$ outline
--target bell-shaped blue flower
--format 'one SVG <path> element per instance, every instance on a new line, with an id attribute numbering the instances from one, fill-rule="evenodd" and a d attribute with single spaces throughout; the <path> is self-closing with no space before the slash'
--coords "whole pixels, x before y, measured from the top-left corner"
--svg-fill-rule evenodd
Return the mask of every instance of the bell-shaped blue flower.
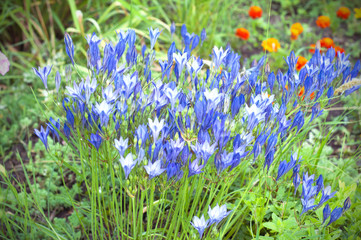
<path id="1" fill-rule="evenodd" d="M 43 68 L 38 67 L 38 69 L 34 68 L 32 68 L 34 72 L 42 81 L 46 89 L 48 89 L 47 84 L 47 80 L 52 68 L 52 66 L 46 66 Z"/>
<path id="2" fill-rule="evenodd" d="M 100 146 L 102 142 L 102 138 L 97 132 L 96 134 L 92 133 L 91 134 L 90 139 L 87 140 L 97 149 L 98 152 L 100 147 Z"/>
<path id="3" fill-rule="evenodd" d="M 330 215 L 331 214 L 331 210 L 329 206 L 329 204 L 326 204 L 323 210 L 323 223 L 321 224 L 324 224 L 327 219 Z"/>
<path id="4" fill-rule="evenodd" d="M 150 180 L 155 177 L 163 173 L 166 169 L 161 167 L 161 158 L 153 163 L 149 160 L 148 163 L 148 165 L 144 166 L 145 169 L 149 176 L 149 180 Z"/>
<path id="5" fill-rule="evenodd" d="M 151 51 L 153 49 L 156 42 L 159 36 L 162 31 L 158 31 L 160 30 L 157 28 L 153 30 L 151 26 L 148 30 L 149 30 L 150 39 L 151 45 L 151 49 L 150 47 Z"/>
<path id="6" fill-rule="evenodd" d="M 328 222 L 327 226 L 329 225 L 341 217 L 343 212 L 343 208 L 337 208 L 337 207 L 332 211 L 329 223 Z"/>
<path id="7" fill-rule="evenodd" d="M 217 205 L 212 209 L 210 205 L 209 207 L 208 214 L 210 218 L 209 221 L 209 226 L 213 224 L 214 223 L 216 223 L 216 225 L 231 213 L 231 211 L 227 211 L 227 209 L 226 205 L 224 205 L 220 207 L 217 202 Z"/>
<path id="8" fill-rule="evenodd" d="M 133 169 L 137 162 L 133 160 L 133 157 L 131 153 L 130 153 L 124 158 L 121 154 L 120 160 L 119 160 L 122 166 L 124 171 L 125 177 L 127 179 L 132 169 Z"/>
<path id="9" fill-rule="evenodd" d="M 43 143 L 47 151 L 48 149 L 48 145 L 47 138 L 49 134 L 49 129 L 47 126 L 46 131 L 41 125 L 41 129 L 40 131 L 36 129 L 34 129 L 35 134 L 38 136 Z"/>
<path id="10" fill-rule="evenodd" d="M 193 217 L 191 224 L 198 232 L 200 237 L 201 240 L 205 229 L 207 228 L 208 224 L 208 222 L 209 220 L 206 221 L 204 215 L 204 213 L 201 218 L 199 218 L 196 216 Z"/>
<path id="11" fill-rule="evenodd" d="M 72 39 L 68 33 L 65 33 L 64 39 L 66 50 L 66 52 L 69 57 L 71 61 L 73 66 L 74 66 L 74 47 Z"/>

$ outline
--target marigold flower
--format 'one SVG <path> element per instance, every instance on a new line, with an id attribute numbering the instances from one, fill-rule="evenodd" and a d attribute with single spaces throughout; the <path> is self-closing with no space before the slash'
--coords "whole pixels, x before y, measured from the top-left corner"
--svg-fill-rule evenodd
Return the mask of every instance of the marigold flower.
<path id="1" fill-rule="evenodd" d="M 334 41 L 330 38 L 326 38 L 328 37 L 324 38 L 320 40 L 321 46 L 322 47 L 326 48 L 330 48 L 334 46 Z"/>
<path id="2" fill-rule="evenodd" d="M 361 18 L 361 8 L 354 8 L 355 16 L 356 19 Z"/>
<path id="3" fill-rule="evenodd" d="M 351 12 L 349 8 L 345 7 L 340 7 L 337 12 L 337 16 L 342 19 L 348 19 L 348 16 L 349 18 Z"/>
<path id="4" fill-rule="evenodd" d="M 296 69 L 299 71 L 303 68 L 308 61 L 307 59 L 302 56 L 299 56 L 296 64 Z"/>
<path id="5" fill-rule="evenodd" d="M 319 27 L 323 28 L 326 28 L 330 26 L 330 18 L 327 16 L 319 16 L 317 20 L 316 19 L 316 23 Z"/>
<path id="6" fill-rule="evenodd" d="M 303 96 L 304 92 L 305 92 L 305 88 L 303 87 L 302 87 L 299 92 L 298 95 L 299 97 Z"/>
<path id="7" fill-rule="evenodd" d="M 247 29 L 243 28 L 240 28 L 236 29 L 236 36 L 244 40 L 248 40 L 248 39 L 250 35 L 249 31 Z"/>
<path id="8" fill-rule="evenodd" d="M 315 92 L 312 92 L 310 95 L 310 99 L 313 100 L 315 96 Z"/>
<path id="9" fill-rule="evenodd" d="M 310 44 L 310 47 L 309 52 L 313 54 L 314 52 L 315 54 L 315 51 L 316 45 L 314 44 Z"/>
<path id="10" fill-rule="evenodd" d="M 299 35 L 303 32 L 303 28 L 301 24 L 302 23 L 297 22 L 297 23 L 292 24 L 290 29 L 291 33 L 291 39 L 295 40 L 298 38 L 298 34 Z"/>
<path id="11" fill-rule="evenodd" d="M 338 54 L 338 52 L 343 53 L 346 51 L 341 47 L 339 46 L 335 46 L 336 57 Z"/>
<path id="12" fill-rule="evenodd" d="M 277 52 L 278 48 L 282 47 L 280 45 L 280 44 L 277 39 L 273 38 L 269 38 L 269 39 L 263 41 L 262 43 L 262 47 L 263 47 L 265 51 L 272 52 Z"/>
<path id="13" fill-rule="evenodd" d="M 251 6 L 249 10 L 249 16 L 254 19 L 260 18 L 262 15 L 262 9 L 260 7 L 256 6 Z"/>

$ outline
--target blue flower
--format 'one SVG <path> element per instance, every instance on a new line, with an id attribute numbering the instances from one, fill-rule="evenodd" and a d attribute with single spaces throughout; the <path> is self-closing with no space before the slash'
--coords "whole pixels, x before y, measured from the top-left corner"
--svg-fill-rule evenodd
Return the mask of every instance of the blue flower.
<path id="1" fill-rule="evenodd" d="M 296 165 L 297 161 L 297 153 L 293 153 L 295 154 L 291 155 L 291 159 L 290 162 L 288 162 L 285 160 L 281 162 L 279 166 L 278 173 L 276 181 L 278 181 L 280 177 L 287 173 L 290 170 Z"/>
<path id="2" fill-rule="evenodd" d="M 53 66 L 46 66 L 43 68 L 38 67 L 38 71 L 36 68 L 32 68 L 34 72 L 42 81 L 46 89 L 48 89 L 47 84 L 47 79 L 51 71 L 52 67 Z"/>
<path id="3" fill-rule="evenodd" d="M 203 43 L 206 38 L 207 37 L 205 28 L 203 28 L 201 32 L 201 45 L 203 45 Z"/>
<path id="4" fill-rule="evenodd" d="M 36 129 L 34 129 L 35 134 L 38 136 L 43 143 L 47 151 L 48 147 L 48 144 L 47 139 L 49 132 L 49 128 L 47 127 L 45 131 L 42 125 L 40 131 Z"/>
<path id="5" fill-rule="evenodd" d="M 336 191 L 331 193 L 331 186 L 328 186 L 322 190 L 322 198 L 321 196 L 320 202 L 319 202 L 317 207 L 319 207 L 324 203 L 333 197 L 336 193 Z"/>
<path id="6" fill-rule="evenodd" d="M 273 88 L 275 80 L 275 76 L 274 72 L 271 72 L 268 76 L 267 80 L 268 82 L 271 94 L 272 94 L 273 90 Z"/>
<path id="7" fill-rule="evenodd" d="M 224 51 L 222 47 L 219 49 L 216 45 L 213 49 L 213 51 L 212 60 L 214 64 L 214 68 L 217 70 L 222 63 L 224 58 L 227 56 L 229 49 L 228 49 Z"/>
<path id="8" fill-rule="evenodd" d="M 114 145 L 115 147 L 118 151 L 121 157 L 122 156 L 123 156 L 125 152 L 128 147 L 128 138 L 124 139 L 121 136 L 119 140 L 115 139 L 115 145 Z"/>
<path id="9" fill-rule="evenodd" d="M 60 86 L 61 82 L 61 76 L 58 70 L 56 73 L 55 79 L 56 91 L 58 94 Z"/>
<path id="10" fill-rule="evenodd" d="M 64 40 L 66 48 L 66 52 L 69 57 L 71 61 L 73 66 L 74 66 L 74 47 L 72 39 L 68 33 L 65 33 Z"/>
<path id="11" fill-rule="evenodd" d="M 66 115 L 67 121 L 71 126 L 74 130 L 74 125 L 75 121 L 74 116 L 71 110 L 69 108 L 66 112 Z"/>
<path id="12" fill-rule="evenodd" d="M 144 166 L 145 169 L 149 176 L 149 180 L 150 180 L 155 177 L 159 175 L 165 171 L 166 169 L 161 168 L 161 158 L 153 163 L 149 160 L 148 161 L 148 165 Z"/>
<path id="13" fill-rule="evenodd" d="M 144 125 L 139 125 L 136 131 L 136 135 L 139 143 L 139 141 L 141 142 L 140 144 L 143 148 L 145 145 L 146 141 L 148 137 L 147 127 Z"/>
<path id="14" fill-rule="evenodd" d="M 224 205 L 220 207 L 217 202 L 217 204 L 213 209 L 209 206 L 208 214 L 210 218 L 209 221 L 209 226 L 213 224 L 214 223 L 216 223 L 216 225 L 226 217 L 228 216 L 231 211 L 228 211 L 227 213 L 227 209 L 226 205 Z"/>
<path id="15" fill-rule="evenodd" d="M 193 150 L 196 154 L 198 158 L 203 158 L 205 162 L 207 162 L 209 158 L 215 151 L 217 144 L 217 143 L 212 144 L 214 145 L 210 145 L 208 141 L 206 141 L 202 143 L 197 142 L 196 145 L 197 146 L 191 145 L 192 150 Z"/>
<path id="16" fill-rule="evenodd" d="M 303 127 L 304 123 L 304 116 L 302 111 L 300 111 L 295 115 L 291 128 L 292 129 L 297 126 L 297 132 Z"/>
<path id="17" fill-rule="evenodd" d="M 132 169 L 133 169 L 137 162 L 135 161 L 133 161 L 133 157 L 131 153 L 130 153 L 125 157 L 127 158 L 123 158 L 122 154 L 119 160 L 123 168 L 125 174 L 125 178 L 127 179 Z"/>
<path id="18" fill-rule="evenodd" d="M 58 121 L 56 121 L 51 117 L 50 116 L 49 123 L 47 123 L 47 125 L 49 128 L 49 129 L 53 135 L 54 137 L 54 134 L 57 138 L 59 142 L 60 139 L 59 132 L 58 132 L 60 129 L 60 123 L 58 118 Z"/>
<path id="19" fill-rule="evenodd" d="M 102 142 L 102 137 L 97 133 L 95 134 L 91 133 L 91 135 L 90 139 L 87 140 L 98 150 L 96 151 L 99 151 L 100 146 Z"/>
<path id="20" fill-rule="evenodd" d="M 335 221 L 341 217 L 343 212 L 343 208 L 337 208 L 337 207 L 332 211 L 329 223 L 326 225 L 328 226 Z"/>
<path id="21" fill-rule="evenodd" d="M 174 22 L 173 21 L 170 27 L 171 36 L 173 39 L 174 32 L 175 34 L 176 27 Z"/>
<path id="22" fill-rule="evenodd" d="M 204 215 L 204 213 L 201 218 L 199 218 L 196 216 L 194 216 L 192 220 L 194 221 L 190 223 L 192 224 L 192 226 L 198 231 L 200 238 L 201 239 L 203 235 L 204 231 L 207 227 L 208 226 L 208 222 L 209 220 L 206 221 Z"/>
<path id="23" fill-rule="evenodd" d="M 177 176 L 177 179 L 180 179 L 183 175 L 183 171 L 181 169 L 181 164 L 176 162 L 172 162 L 170 163 L 169 163 L 166 169 L 167 175 L 167 181 L 169 181 L 172 177 Z"/>
<path id="24" fill-rule="evenodd" d="M 343 211 L 347 211 L 351 206 L 351 201 L 349 196 L 344 202 Z"/>
<path id="25" fill-rule="evenodd" d="M 298 187 L 299 187 L 301 180 L 299 174 L 300 173 L 296 173 L 294 177 L 293 176 L 293 180 L 294 188 L 295 188 L 294 195 L 296 195 Z"/>
<path id="26" fill-rule="evenodd" d="M 69 139 L 71 132 L 71 131 L 67 124 L 65 122 L 63 130 L 64 131 L 64 135 Z"/>
<path id="27" fill-rule="evenodd" d="M 158 31 L 160 30 L 158 28 L 154 30 L 153 30 L 151 26 L 148 30 L 149 30 L 150 40 L 151 44 L 151 48 L 150 49 L 152 50 L 157 40 L 157 39 L 162 31 Z"/>
<path id="28" fill-rule="evenodd" d="M 100 65 L 100 55 L 99 44 L 101 41 L 96 35 L 94 31 L 93 34 L 91 36 L 89 35 L 85 37 L 89 45 L 88 54 L 88 64 L 92 66 L 98 70 L 98 69 Z"/>
<path id="29" fill-rule="evenodd" d="M 312 198 L 310 199 L 301 199 L 301 201 L 303 208 L 301 214 L 301 215 L 306 212 L 315 207 L 316 206 L 318 206 L 314 204 L 315 200 L 316 199 Z"/>
<path id="30" fill-rule="evenodd" d="M 190 159 L 189 162 L 189 172 L 188 177 L 190 177 L 194 175 L 202 173 L 204 171 L 201 171 L 202 169 L 205 165 L 206 164 L 201 164 L 200 166 L 199 162 L 200 164 L 200 159 L 198 158 L 196 158 L 192 163 Z"/>
<path id="31" fill-rule="evenodd" d="M 157 117 L 154 120 L 154 121 L 149 118 L 148 120 L 148 124 L 152 132 L 153 136 L 153 139 L 155 143 L 157 139 L 164 126 L 164 121 L 166 120 L 162 119 L 160 122 Z"/>
<path id="32" fill-rule="evenodd" d="M 323 212 L 323 223 L 321 224 L 324 224 L 327 219 L 330 215 L 331 214 L 331 210 L 328 204 L 324 207 Z"/>
<path id="33" fill-rule="evenodd" d="M 183 69 L 187 62 L 187 53 L 179 54 L 181 53 L 174 53 L 173 55 L 173 59 L 174 59 L 176 63 L 177 72 L 176 76 L 178 80 L 180 76 L 183 70 Z"/>

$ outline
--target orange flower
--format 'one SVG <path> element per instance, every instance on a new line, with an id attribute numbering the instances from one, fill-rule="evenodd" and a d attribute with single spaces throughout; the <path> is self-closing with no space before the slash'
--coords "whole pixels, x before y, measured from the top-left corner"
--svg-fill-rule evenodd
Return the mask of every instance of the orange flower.
<path id="1" fill-rule="evenodd" d="M 310 95 L 310 99 L 313 100 L 315 96 L 315 92 L 312 92 Z M 305 99 L 305 96 L 303 96 L 302 101 Z M 301 90 L 302 90 L 302 89 L 301 88 Z M 303 94 L 303 93 L 302 92 L 302 94 Z M 300 95 L 299 94 L 299 96 L 300 96 Z M 301 96 L 302 96 L 302 95 L 301 94 Z"/>
<path id="2" fill-rule="evenodd" d="M 326 48 L 330 48 L 334 46 L 334 41 L 330 38 L 324 38 L 320 40 L 321 46 L 322 47 Z"/>
<path id="3" fill-rule="evenodd" d="M 302 56 L 299 56 L 296 64 L 296 69 L 299 71 L 303 68 L 308 61 L 307 59 Z"/>
<path id="4" fill-rule="evenodd" d="M 254 19 L 260 18 L 262 15 L 262 9 L 260 7 L 256 6 L 251 6 L 249 10 L 249 16 Z"/>
<path id="5" fill-rule="evenodd" d="M 319 27 L 323 28 L 326 28 L 330 26 L 330 18 L 327 16 L 319 16 L 317 20 L 316 19 L 316 23 Z"/>
<path id="6" fill-rule="evenodd" d="M 310 99 L 313 100 L 315 96 L 315 92 L 312 92 L 310 95 Z"/>
<path id="7" fill-rule="evenodd" d="M 240 28 L 236 29 L 236 36 L 244 40 L 248 40 L 248 39 L 250 35 L 249 31 L 247 29 L 243 28 Z"/>
<path id="8" fill-rule="evenodd" d="M 297 23 L 292 24 L 290 29 L 291 33 L 291 39 L 295 40 L 298 38 L 298 34 L 299 35 L 303 32 L 303 28 L 301 24 L 302 23 L 297 22 Z"/>
<path id="9" fill-rule="evenodd" d="M 264 51 L 273 52 L 277 52 L 278 48 L 282 47 L 280 45 L 280 44 L 277 39 L 273 38 L 268 38 L 270 39 L 265 40 L 262 42 L 262 46 L 264 49 Z"/>
<path id="10" fill-rule="evenodd" d="M 309 52 L 313 54 L 314 53 L 315 53 L 316 44 L 315 46 L 315 44 L 311 44 L 310 47 Z"/>
<path id="11" fill-rule="evenodd" d="M 340 7 L 337 12 L 337 15 L 338 17 L 346 20 L 350 15 L 351 12 L 349 8 L 345 7 Z"/>
<path id="12" fill-rule="evenodd" d="M 302 87 L 299 92 L 298 95 L 299 97 L 303 96 L 304 92 L 305 92 L 305 88 L 303 87 Z"/>
<path id="13" fill-rule="evenodd" d="M 338 52 L 343 53 L 345 52 L 345 50 L 339 46 L 335 46 L 336 57 L 338 54 Z"/>
<path id="14" fill-rule="evenodd" d="M 288 85 L 286 83 L 285 88 L 288 92 Z"/>

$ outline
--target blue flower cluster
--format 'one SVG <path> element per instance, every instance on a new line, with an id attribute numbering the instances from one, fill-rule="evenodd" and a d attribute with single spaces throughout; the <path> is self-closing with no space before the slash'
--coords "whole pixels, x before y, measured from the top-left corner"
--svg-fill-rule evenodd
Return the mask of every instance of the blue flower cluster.
<path id="1" fill-rule="evenodd" d="M 288 141 L 303 129 L 304 124 L 309 123 L 322 114 L 322 109 L 333 96 L 334 88 L 349 81 L 357 75 L 360 69 L 360 61 L 352 69 L 347 57 L 342 53 L 336 58 L 332 48 L 323 56 L 318 50 L 301 71 L 297 72 L 295 67 L 297 60 L 293 51 L 286 60 L 288 71 L 270 72 L 269 68 L 265 67 L 266 55 L 257 62 L 253 62 L 251 68 L 241 70 L 240 56 L 229 47 L 223 48 L 214 47 L 211 55 L 212 61 L 204 60 L 191 54 L 207 37 L 204 29 L 199 36 L 193 33 L 188 33 L 185 25 L 181 27 L 182 47 L 178 49 L 173 41 L 165 58 L 157 60 L 154 47 L 162 31 L 149 29 L 151 48 L 147 49 L 145 45 L 137 50 L 135 30 L 119 31 L 117 44 L 106 43 L 102 54 L 99 45 L 102 40 L 94 33 L 86 38 L 89 45 L 87 54 L 88 76 L 73 81 L 72 85 L 66 86 L 65 96 L 62 102 L 64 113 L 64 119 L 56 121 L 51 118 L 46 129 L 34 130 L 48 149 L 47 138 L 49 131 L 59 139 L 60 134 L 68 144 L 76 143 L 78 138 L 88 139 L 88 150 L 96 149 L 100 159 L 105 158 L 102 149 L 110 144 L 114 146 L 111 159 L 118 158 L 126 179 L 136 167 L 151 179 L 166 173 L 168 181 L 177 181 L 184 177 L 192 177 L 215 167 L 217 176 L 235 170 L 243 159 L 249 158 L 253 164 L 261 164 L 269 170 L 272 165 L 280 145 Z M 303 176 L 302 213 L 321 205 L 334 195 L 329 188 L 320 187 L 322 179 L 313 187 L 313 176 Z M 290 162 L 282 161 L 279 166 L 277 180 L 293 168 L 293 180 L 296 187 L 300 184 L 299 167 L 296 155 L 292 155 Z M 212 220 L 207 224 L 203 218 L 194 220 L 193 224 L 202 236 L 205 226 L 217 222 L 227 215 L 222 206 L 222 217 L 213 216 L 212 210 L 209 215 Z M 66 50 L 72 65 L 76 65 L 74 57 L 74 46 L 70 34 L 65 34 Z M 47 88 L 47 79 L 52 67 L 33 69 Z M 314 198 L 322 190 L 322 197 L 318 205 L 314 205 Z M 61 84 L 61 76 L 56 74 L 56 87 L 58 92 Z M 359 87 L 355 87 L 346 91 L 348 95 Z M 304 88 L 304 96 L 299 96 L 300 88 Z M 172 35 L 176 32 L 173 24 L 171 30 Z M 313 108 L 310 114 L 308 108 Z"/>

